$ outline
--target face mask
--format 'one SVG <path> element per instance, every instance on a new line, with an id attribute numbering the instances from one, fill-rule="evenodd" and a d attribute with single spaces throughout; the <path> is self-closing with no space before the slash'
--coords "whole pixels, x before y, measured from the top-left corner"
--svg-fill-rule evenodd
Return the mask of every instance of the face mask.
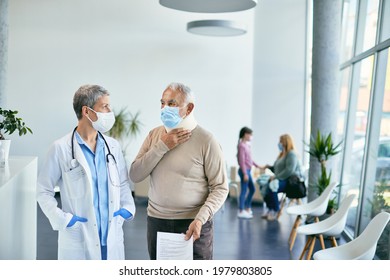
<path id="1" fill-rule="evenodd" d="M 279 141 L 278 146 L 279 150 L 282 152 L 284 148 L 283 147 L 283 146 Z"/>
<path id="2" fill-rule="evenodd" d="M 100 112 L 97 112 L 90 108 L 87 109 L 89 109 L 94 112 L 95 112 L 97 116 L 97 120 L 95 122 L 91 120 L 87 115 L 87 117 L 91 122 L 94 129 L 102 133 L 104 133 L 110 130 L 113 126 L 115 122 L 115 116 L 113 112 L 104 113 Z"/>
<path id="3" fill-rule="evenodd" d="M 182 120 L 183 118 L 180 116 L 179 111 L 180 108 L 178 107 L 174 107 L 164 106 L 166 107 L 162 108 L 160 118 L 164 125 L 165 126 L 169 128 L 173 128 L 177 126 Z"/>

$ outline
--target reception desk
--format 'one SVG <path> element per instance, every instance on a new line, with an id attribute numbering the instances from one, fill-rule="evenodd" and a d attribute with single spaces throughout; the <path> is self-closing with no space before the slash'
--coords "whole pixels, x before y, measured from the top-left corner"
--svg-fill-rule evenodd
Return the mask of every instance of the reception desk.
<path id="1" fill-rule="evenodd" d="M 37 171 L 37 157 L 10 156 L 6 167 L 0 167 L 0 259 L 5 260 L 36 260 L 37 247 L 37 210 L 36 193 Z"/>

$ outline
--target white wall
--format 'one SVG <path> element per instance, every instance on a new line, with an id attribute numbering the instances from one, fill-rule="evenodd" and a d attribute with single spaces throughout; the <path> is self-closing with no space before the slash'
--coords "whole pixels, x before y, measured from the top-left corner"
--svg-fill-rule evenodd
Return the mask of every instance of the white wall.
<path id="1" fill-rule="evenodd" d="M 176 11 L 160 6 L 157 1 L 132 0 L 82 0 L 53 1 L 45 0 L 12 0 L 9 4 L 9 45 L 7 107 L 19 110 L 21 116 L 32 129 L 34 134 L 21 137 L 12 135 L 11 155 L 38 155 L 40 165 L 49 145 L 56 139 L 71 131 L 76 124 L 76 118 L 72 108 L 72 96 L 81 84 L 94 83 L 101 85 L 110 91 L 112 106 L 118 110 L 126 105 L 133 113 L 140 111 L 143 124 L 142 133 L 132 144 L 128 156 L 128 163 L 132 161 L 149 130 L 160 124 L 159 115 L 161 94 L 166 85 L 172 81 L 184 82 L 194 90 L 196 97 L 195 115 L 201 125 L 213 132 L 221 144 L 228 162 L 235 164 L 236 144 L 239 130 L 243 124 L 250 125 L 251 119 L 253 55 L 253 10 L 219 15 L 196 14 Z M 210 18 L 241 20 L 248 25 L 248 33 L 242 36 L 227 38 L 206 37 L 186 33 L 187 21 Z"/>
<path id="2" fill-rule="evenodd" d="M 305 36 L 306 0 L 265 0 L 260 2 L 261 9 L 256 9 L 255 17 L 254 64 L 254 74 L 252 127 L 254 131 L 253 148 L 254 160 L 261 164 L 272 164 L 276 158 L 278 153 L 277 143 L 281 134 L 290 133 L 294 139 L 302 159 L 305 148 L 303 144 L 304 128 L 304 111 L 305 59 Z"/>
<path id="3" fill-rule="evenodd" d="M 277 152 L 276 144 L 281 133 L 292 133 L 299 151 L 302 152 L 305 49 L 305 0 L 262 0 L 254 10 L 224 14 L 201 14 L 176 11 L 160 6 L 157 1 L 130 0 L 82 0 L 53 1 L 45 0 L 14 0 L 9 2 L 9 48 L 7 98 L 8 108 L 17 109 L 35 134 L 21 137 L 14 135 L 10 155 L 27 155 L 38 156 L 40 165 L 49 145 L 56 139 L 71 131 L 77 122 L 72 107 L 72 96 L 80 85 L 87 83 L 99 84 L 110 90 L 112 106 L 118 110 L 126 105 L 133 113 L 140 111 L 143 124 L 141 135 L 131 143 L 127 159 L 129 163 L 133 160 L 143 140 L 150 129 L 160 124 L 159 115 L 159 101 L 163 90 L 170 81 L 179 81 L 188 84 L 196 94 L 195 115 L 201 125 L 213 132 L 221 144 L 228 164 L 236 164 L 236 148 L 239 130 L 243 125 L 254 129 L 253 151 L 255 160 L 261 164 L 274 162 Z M 207 37 L 187 33 L 185 29 L 187 21 L 212 18 L 237 20 L 248 25 L 248 34 L 236 37 Z"/>

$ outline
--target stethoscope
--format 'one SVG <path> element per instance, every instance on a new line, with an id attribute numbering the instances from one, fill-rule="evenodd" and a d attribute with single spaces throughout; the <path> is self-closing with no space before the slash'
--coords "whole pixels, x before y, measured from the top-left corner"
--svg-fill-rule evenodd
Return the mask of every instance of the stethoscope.
<path id="1" fill-rule="evenodd" d="M 108 152 L 106 155 L 106 159 L 108 171 L 108 175 L 110 179 L 112 185 L 118 187 L 120 186 L 119 178 L 119 174 L 117 166 L 117 162 L 114 156 L 111 152 L 108 144 L 101 132 L 98 131 L 99 136 L 100 135 L 104 142 Z M 77 129 L 77 125 L 72 132 L 71 143 L 71 147 L 72 159 L 70 163 L 72 168 L 76 168 L 78 166 L 78 162 L 76 158 L 75 159 L 74 145 L 74 141 L 75 133 Z M 114 167 L 117 176 L 113 176 L 112 173 Z"/>

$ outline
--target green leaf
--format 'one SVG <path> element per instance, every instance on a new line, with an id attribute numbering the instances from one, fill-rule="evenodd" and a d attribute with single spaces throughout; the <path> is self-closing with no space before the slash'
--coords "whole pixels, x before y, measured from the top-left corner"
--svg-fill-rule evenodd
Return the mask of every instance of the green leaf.
<path id="1" fill-rule="evenodd" d="M 28 132 L 32 133 L 32 130 L 28 127 L 27 127 L 25 123 L 22 119 L 21 117 L 17 117 L 18 111 L 6 110 L 2 108 L 0 108 L 0 116 L 2 116 L 0 123 L 0 139 L 5 139 L 4 134 L 5 132 L 9 135 L 13 134 L 17 130 L 20 137 L 21 136 L 27 134 Z"/>

